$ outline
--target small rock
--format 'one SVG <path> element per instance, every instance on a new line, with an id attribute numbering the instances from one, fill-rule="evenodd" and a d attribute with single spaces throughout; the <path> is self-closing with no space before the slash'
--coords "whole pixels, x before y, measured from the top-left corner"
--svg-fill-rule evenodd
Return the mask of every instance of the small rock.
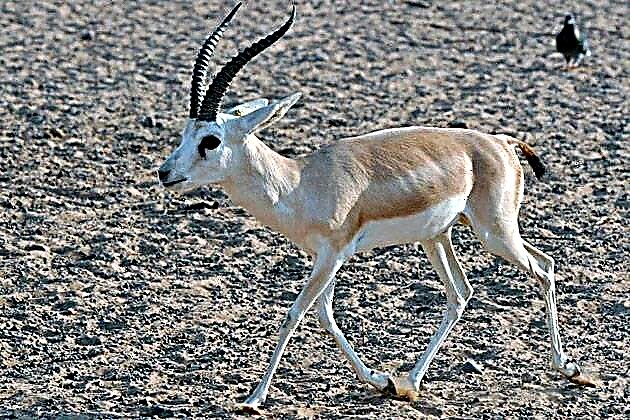
<path id="1" fill-rule="evenodd" d="M 95 336 L 92 337 L 84 335 L 75 340 L 75 343 L 79 345 L 85 346 L 89 346 L 100 345 L 101 341 L 99 337 Z"/>
<path id="2" fill-rule="evenodd" d="M 459 120 L 453 120 L 448 123 L 448 127 L 451 128 L 460 128 L 467 129 L 468 127 L 465 121 Z"/>
<path id="3" fill-rule="evenodd" d="M 430 8 L 431 6 L 431 2 L 429 1 L 411 1 L 409 0 L 405 2 L 405 3 L 412 7 L 425 8 Z"/>
<path id="4" fill-rule="evenodd" d="M 526 372 L 521 375 L 521 381 L 524 383 L 532 383 L 536 384 L 541 382 L 540 381 L 538 377 L 533 374 L 529 372 Z"/>
<path id="5" fill-rule="evenodd" d="M 186 211 L 196 211 L 206 209 L 216 209 L 220 207 L 216 201 L 209 202 L 205 201 L 201 201 L 201 202 L 194 203 L 186 205 L 183 210 Z"/>
<path id="6" fill-rule="evenodd" d="M 471 359 L 468 359 L 462 366 L 462 371 L 466 373 L 481 374 L 483 373 L 483 367 L 477 362 Z"/>
<path id="7" fill-rule="evenodd" d="M 57 127 L 50 127 L 46 132 L 44 137 L 49 139 L 52 138 L 61 138 L 65 137 L 65 133 L 60 129 Z"/>
<path id="8" fill-rule="evenodd" d="M 148 128 L 152 128 L 156 126 L 155 119 L 151 116 L 147 115 L 147 116 L 142 117 L 140 122 L 143 127 Z"/>
<path id="9" fill-rule="evenodd" d="M 280 300 L 285 301 L 294 302 L 297 297 L 297 293 L 296 293 L 289 291 L 284 291 L 280 293 L 279 298 Z"/>
<path id="10" fill-rule="evenodd" d="M 83 41 L 90 41 L 94 39 L 95 35 L 93 31 L 89 30 L 83 30 L 80 35 L 80 39 Z"/>
<path id="11" fill-rule="evenodd" d="M 174 416 L 174 412 L 172 410 L 162 407 L 158 405 L 153 405 L 142 410 L 141 415 L 147 417 L 156 417 L 163 418 L 170 417 Z"/>
<path id="12" fill-rule="evenodd" d="M 87 357 L 92 358 L 97 356 L 103 354 L 103 351 L 98 348 L 93 347 L 89 349 L 87 353 Z"/>
<path id="13" fill-rule="evenodd" d="M 77 306 L 77 302 L 70 300 L 66 300 L 68 301 L 64 301 L 57 303 L 54 307 L 54 309 L 58 311 L 65 312 Z"/>
<path id="14" fill-rule="evenodd" d="M 413 119 L 418 119 L 425 115 L 425 110 L 420 109 L 416 109 L 410 113 L 410 115 L 412 118 Z"/>
<path id="15" fill-rule="evenodd" d="M 143 197 L 143 193 L 136 188 L 134 187 L 128 187 L 126 190 L 131 196 L 136 197 Z"/>
<path id="16" fill-rule="evenodd" d="M 49 252 L 49 248 L 44 245 L 33 243 L 29 244 L 24 247 L 24 250 L 28 252 L 38 251 L 43 252 Z"/>

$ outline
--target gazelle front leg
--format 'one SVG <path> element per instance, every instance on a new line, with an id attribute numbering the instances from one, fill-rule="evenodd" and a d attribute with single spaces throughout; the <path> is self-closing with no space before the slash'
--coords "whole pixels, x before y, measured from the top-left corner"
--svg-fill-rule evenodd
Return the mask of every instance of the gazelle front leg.
<path id="1" fill-rule="evenodd" d="M 397 395 L 413 400 L 417 398 L 421 381 L 427 370 L 430 363 L 456 323 L 461 317 L 467 302 L 472 295 L 473 291 L 453 251 L 450 236 L 450 228 L 447 232 L 430 241 L 422 244 L 429 261 L 446 287 L 447 308 L 442 321 L 437 331 L 432 338 L 426 350 L 413 368 L 405 378 L 393 378 L 388 390 Z"/>
<path id="2" fill-rule="evenodd" d="M 334 318 L 332 305 L 334 294 L 334 288 L 335 284 L 333 279 L 327 287 L 318 300 L 318 313 L 320 325 L 334 338 L 339 348 L 351 364 L 353 369 L 361 381 L 369 384 L 380 390 L 384 390 L 387 386 L 389 382 L 389 376 L 381 372 L 371 369 L 366 366 L 355 352 L 350 344 L 347 340 L 338 326 Z"/>
<path id="3" fill-rule="evenodd" d="M 315 258 L 313 270 L 306 284 L 291 307 L 280 329 L 279 339 L 268 366 L 259 384 L 254 391 L 243 404 L 240 404 L 237 408 L 244 411 L 257 413 L 260 406 L 265 402 L 272 377 L 277 368 L 288 341 L 308 310 L 330 282 L 344 260 L 344 255 L 328 247 L 319 253 Z"/>

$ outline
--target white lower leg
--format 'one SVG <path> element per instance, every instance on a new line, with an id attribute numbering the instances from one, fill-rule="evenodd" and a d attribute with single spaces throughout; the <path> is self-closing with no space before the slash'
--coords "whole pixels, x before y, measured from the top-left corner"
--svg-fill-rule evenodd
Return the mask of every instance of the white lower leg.
<path id="1" fill-rule="evenodd" d="M 319 317 L 320 325 L 329 333 L 333 336 L 339 348 L 349 361 L 353 369 L 361 381 L 369 384 L 380 390 L 386 389 L 388 383 L 388 375 L 378 371 L 368 368 L 361 360 L 343 334 L 334 319 L 332 306 L 332 302 L 334 294 L 334 282 L 333 280 L 319 299 Z"/>
<path id="2" fill-rule="evenodd" d="M 333 279 L 336 272 L 344 261 L 339 254 L 328 252 L 317 256 L 313 271 L 307 283 L 291 307 L 285 320 L 280 330 L 280 334 L 278 342 L 266 371 L 259 384 L 250 396 L 246 400 L 243 408 L 255 408 L 263 404 L 266 398 L 272 378 L 277 368 L 288 341 L 303 318 L 306 312 L 312 305 L 328 284 Z"/>
<path id="3" fill-rule="evenodd" d="M 550 334 L 552 355 L 552 367 L 570 378 L 579 375 L 580 371 L 577 365 L 573 362 L 569 361 L 563 351 L 559 328 L 555 289 L 554 263 L 553 259 L 525 241 L 523 244 L 528 253 L 529 267 L 531 272 L 539 281 L 546 309 L 546 323 Z"/>
<path id="4" fill-rule="evenodd" d="M 409 374 L 409 380 L 416 391 L 419 389 L 420 383 L 426 372 L 432 360 L 454 326 L 461 317 L 465 307 L 472 294 L 472 289 L 452 249 L 449 230 L 446 234 L 439 237 L 435 241 L 423 244 L 427 257 L 445 285 L 447 298 L 447 308 L 442 321 L 437 331 L 432 338 L 427 348 L 423 354 Z"/>
<path id="5" fill-rule="evenodd" d="M 452 329 L 455 324 L 460 318 L 466 304 L 462 303 L 448 304 L 447 308 L 442 321 L 437 331 L 432 338 L 427 348 L 412 370 L 409 373 L 409 379 L 416 390 L 419 389 L 420 384 L 432 360 Z"/>
<path id="6" fill-rule="evenodd" d="M 552 276 L 548 276 L 538 275 L 546 308 L 546 321 L 551 340 L 552 358 L 552 364 L 553 368 L 559 371 L 569 378 L 580 374 L 578 366 L 574 362 L 570 362 L 564 353 L 560 336 L 555 291 L 555 284 Z"/>
<path id="7" fill-rule="evenodd" d="M 255 406 L 263 404 L 266 399 L 271 380 L 277 368 L 282 355 L 285 349 L 289 339 L 293 333 L 299 322 L 299 319 L 290 318 L 293 308 L 289 312 L 287 319 L 281 328 L 278 343 L 275 349 L 267 369 L 264 374 L 259 384 L 245 402 L 246 405 Z"/>

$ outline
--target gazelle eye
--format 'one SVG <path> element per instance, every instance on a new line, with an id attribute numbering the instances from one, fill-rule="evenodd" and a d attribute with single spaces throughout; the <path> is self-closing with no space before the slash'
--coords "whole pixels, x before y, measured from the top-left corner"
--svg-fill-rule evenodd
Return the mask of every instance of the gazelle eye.
<path id="1" fill-rule="evenodd" d="M 198 146 L 198 151 L 200 156 L 204 159 L 206 158 L 206 151 L 216 149 L 220 145 L 221 141 L 217 137 L 212 135 L 207 136 L 203 137 Z"/>

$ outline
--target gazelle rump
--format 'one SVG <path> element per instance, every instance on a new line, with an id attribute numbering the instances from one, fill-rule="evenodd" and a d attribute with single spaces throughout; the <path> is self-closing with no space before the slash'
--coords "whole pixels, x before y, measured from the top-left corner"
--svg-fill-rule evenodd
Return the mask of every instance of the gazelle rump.
<path id="1" fill-rule="evenodd" d="M 199 98 L 191 99 L 191 115 L 183 132 L 181 144 L 160 168 L 158 177 L 164 186 L 174 191 L 182 192 L 210 183 L 220 184 L 235 203 L 243 207 L 265 224 L 289 238 L 312 256 L 314 264 L 312 272 L 281 326 L 279 341 L 260 383 L 241 407 L 255 411 L 264 403 L 274 373 L 289 339 L 308 310 L 315 304 L 322 327 L 331 334 L 361 380 L 381 390 L 412 398 L 417 397 L 421 380 L 434 356 L 461 315 L 473 291 L 455 255 L 451 241 L 451 228 L 462 219 L 472 227 L 487 250 L 513 263 L 536 279 L 541 287 L 547 311 L 547 323 L 551 336 L 552 366 L 573 381 L 588 383 L 577 364 L 567 358 L 562 349 L 557 319 L 553 259 L 523 240 L 519 234 L 518 213 L 523 194 L 523 172 L 514 148 L 520 149 L 539 176 L 544 172 L 543 165 L 528 145 L 509 136 L 484 134 L 473 130 L 411 127 L 384 130 L 357 137 L 343 139 L 303 157 L 291 160 L 273 151 L 255 136 L 256 132 L 280 119 L 299 98 L 298 94 L 270 103 L 265 100 L 254 101 L 223 113 L 217 112 L 228 83 L 249 60 L 279 39 L 290 27 L 295 15 L 295 7 L 292 16 L 283 26 L 236 57 L 221 70 L 208 90 L 200 110 L 192 110 L 199 102 Z M 332 307 L 335 274 L 342 264 L 354 253 L 386 245 L 419 241 L 446 289 L 447 307 L 442 323 L 413 369 L 404 378 L 396 378 L 367 366 L 353 349 L 335 322 Z M 199 54 L 209 58 L 216 42 L 206 42 Z M 221 34 L 238 5 L 208 39 Z M 200 95 L 199 78 L 195 79 L 191 95 Z M 208 62 L 197 59 L 194 74 L 207 74 L 196 67 Z"/>

